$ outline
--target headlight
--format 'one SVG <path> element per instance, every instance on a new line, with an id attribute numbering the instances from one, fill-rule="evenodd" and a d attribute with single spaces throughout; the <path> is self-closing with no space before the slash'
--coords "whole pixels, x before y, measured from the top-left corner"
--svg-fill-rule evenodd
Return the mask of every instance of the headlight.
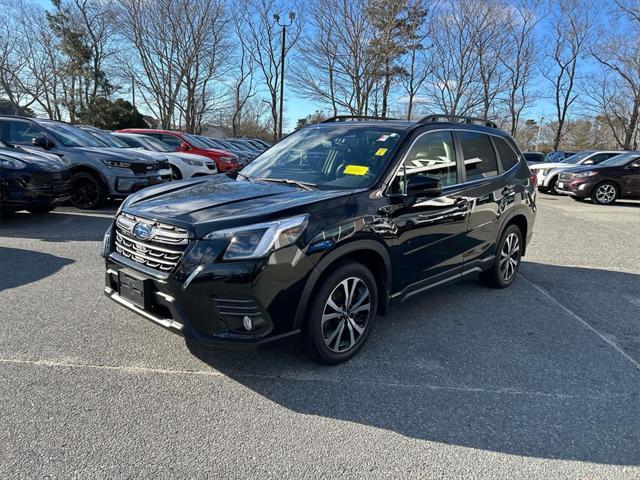
<path id="1" fill-rule="evenodd" d="M 26 163 L 16 159 L 0 159 L 0 167 L 10 169 L 22 169 L 26 168 Z"/>
<path id="2" fill-rule="evenodd" d="M 107 258 L 109 254 L 111 242 L 112 226 L 111 224 L 104 235 L 100 253 L 102 257 Z"/>
<path id="3" fill-rule="evenodd" d="M 104 164 L 110 167 L 125 168 L 130 168 L 132 164 L 132 162 L 119 161 L 113 160 L 104 159 L 102 160 Z"/>
<path id="4" fill-rule="evenodd" d="M 203 166 L 203 162 L 202 162 L 198 160 L 182 158 L 183 161 L 188 164 L 194 166 Z"/>
<path id="5" fill-rule="evenodd" d="M 227 240 L 229 243 L 222 259 L 229 260 L 260 258 L 266 256 L 274 251 L 295 243 L 306 227 L 308 222 L 308 215 L 302 215 L 272 222 L 208 233 L 203 239 L 208 240 Z"/>
<path id="6" fill-rule="evenodd" d="M 235 157 L 230 157 L 222 156 L 224 157 L 220 157 L 220 160 L 225 163 L 237 163 L 237 158 Z"/>
<path id="7" fill-rule="evenodd" d="M 574 177 L 577 178 L 585 178 L 597 175 L 599 173 L 596 171 L 588 171 L 586 172 L 581 172 L 574 174 Z"/>

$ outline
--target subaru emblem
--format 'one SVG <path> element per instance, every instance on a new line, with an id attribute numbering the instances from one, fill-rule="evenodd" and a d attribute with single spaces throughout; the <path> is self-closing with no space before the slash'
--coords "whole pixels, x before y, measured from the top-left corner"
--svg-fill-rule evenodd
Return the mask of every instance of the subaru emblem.
<path id="1" fill-rule="evenodd" d="M 134 236 L 142 240 L 147 240 L 151 238 L 153 229 L 151 225 L 144 223 L 137 223 L 134 227 L 132 232 Z"/>

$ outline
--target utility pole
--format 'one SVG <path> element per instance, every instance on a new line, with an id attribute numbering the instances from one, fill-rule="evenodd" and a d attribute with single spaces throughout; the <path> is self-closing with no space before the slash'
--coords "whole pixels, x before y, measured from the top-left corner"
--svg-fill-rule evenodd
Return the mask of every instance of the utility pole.
<path id="1" fill-rule="evenodd" d="M 281 54 L 281 67 L 280 90 L 279 108 L 278 127 L 278 139 L 282 139 L 283 123 L 283 114 L 284 92 L 285 61 L 286 47 L 286 28 L 292 25 L 296 15 L 295 12 L 289 12 L 288 16 L 289 20 L 289 23 L 280 23 L 280 14 L 274 14 L 273 17 L 278 26 L 282 27 Z"/>

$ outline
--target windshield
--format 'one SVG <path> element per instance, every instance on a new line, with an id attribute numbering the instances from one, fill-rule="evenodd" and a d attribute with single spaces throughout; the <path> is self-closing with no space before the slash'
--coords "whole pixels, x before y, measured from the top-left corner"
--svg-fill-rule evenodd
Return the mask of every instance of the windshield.
<path id="1" fill-rule="evenodd" d="M 581 152 L 568 157 L 561 161 L 560 163 L 577 164 L 582 160 L 584 159 L 593 153 L 595 153 L 591 151 L 587 151 L 585 152 Z"/>
<path id="2" fill-rule="evenodd" d="M 64 146 L 73 147 L 106 147 L 107 145 L 95 137 L 79 128 L 68 124 L 55 122 L 42 122 L 41 126 L 54 135 Z"/>
<path id="3" fill-rule="evenodd" d="M 198 148 L 201 148 L 206 149 L 211 148 L 209 145 L 196 136 L 191 134 L 183 134 L 184 137 L 194 146 Z"/>
<path id="4" fill-rule="evenodd" d="M 111 133 L 96 129 L 91 128 L 84 131 L 86 131 L 110 147 L 121 148 L 130 148 L 129 145 Z"/>
<path id="5" fill-rule="evenodd" d="M 176 150 L 164 142 L 154 137 L 150 137 L 140 136 L 135 139 L 146 148 L 149 150 L 157 152 L 167 153 L 171 152 L 175 153 Z"/>
<path id="6" fill-rule="evenodd" d="M 632 161 L 640 158 L 640 153 L 636 152 L 627 152 L 629 153 L 620 154 L 600 163 L 598 166 L 623 166 Z"/>
<path id="7" fill-rule="evenodd" d="M 286 179 L 315 184 L 320 187 L 333 188 L 357 188 L 371 186 L 386 168 L 404 131 L 383 126 L 364 126 L 351 124 L 314 126 L 305 128 L 290 135 L 272 147 L 242 170 L 243 175 L 260 178 L 273 179 Z"/>

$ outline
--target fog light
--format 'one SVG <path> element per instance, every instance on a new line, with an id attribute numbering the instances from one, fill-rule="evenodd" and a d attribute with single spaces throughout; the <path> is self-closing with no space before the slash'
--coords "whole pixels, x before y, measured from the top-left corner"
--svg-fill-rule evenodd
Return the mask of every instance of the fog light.
<path id="1" fill-rule="evenodd" d="M 584 190 L 586 186 L 586 184 L 582 184 L 580 185 L 579 185 L 578 189 L 580 190 Z"/>
<path id="2" fill-rule="evenodd" d="M 252 330 L 253 326 L 253 324 L 252 319 L 248 316 L 244 316 L 243 319 L 243 324 L 244 328 L 248 331 Z"/>

